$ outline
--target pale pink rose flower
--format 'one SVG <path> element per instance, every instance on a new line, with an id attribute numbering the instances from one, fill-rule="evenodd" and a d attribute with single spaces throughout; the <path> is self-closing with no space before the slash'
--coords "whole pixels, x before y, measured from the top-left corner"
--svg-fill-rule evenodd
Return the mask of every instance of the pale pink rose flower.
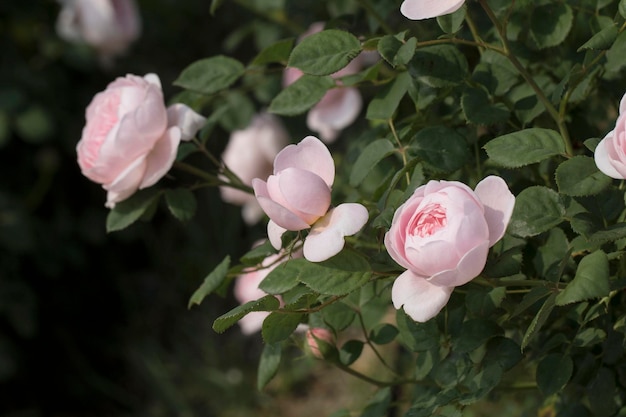
<path id="1" fill-rule="evenodd" d="M 461 8 L 466 0 L 404 0 L 400 10 L 403 15 L 409 19 L 414 20 L 421 20 L 450 14 Z"/>
<path id="2" fill-rule="evenodd" d="M 626 93 L 622 98 L 620 103 L 619 114 L 614 129 L 607 134 L 598 145 L 595 150 L 594 158 L 598 169 L 608 176 L 617 179 L 626 179 Z"/>
<path id="3" fill-rule="evenodd" d="M 342 204 L 330 210 L 331 196 L 331 187 L 334 181 L 335 169 L 331 154 L 324 144 L 318 139 L 312 136 L 307 136 L 299 144 L 286 146 L 275 158 L 273 173 L 264 181 L 258 178 L 251 181 L 258 202 L 270 219 L 268 226 L 268 236 L 273 246 L 277 249 L 281 247 L 281 236 L 286 230 L 295 231 L 310 229 L 303 246 L 304 256 L 308 261 L 319 262 L 338 254 L 344 246 L 344 237 L 357 233 L 367 223 L 368 213 L 364 206 L 354 203 Z"/>
<path id="4" fill-rule="evenodd" d="M 307 118 L 307 127 L 317 133 L 324 143 L 332 143 L 337 139 L 341 131 L 353 123 L 359 115 L 362 108 L 362 98 L 358 88 L 344 87 L 337 80 L 337 86 L 327 92 L 319 102 L 308 111 Z M 344 76 L 354 74 L 361 70 L 363 64 L 362 55 L 355 57 L 346 67 L 330 76 L 337 79 Z M 283 85 L 288 86 L 300 78 L 304 74 L 301 70 L 288 66 L 283 73 Z M 325 23 L 318 22 L 311 25 L 309 29 L 301 36 L 300 40 L 315 33 L 322 31 Z"/>
<path id="5" fill-rule="evenodd" d="M 142 77 L 131 75 L 118 78 L 107 86 L 105 90 L 95 95 L 86 110 L 86 123 L 77 146 L 78 163 L 83 174 L 91 180 L 102 185 L 107 192 L 107 207 L 112 208 L 119 202 L 129 197 L 138 190 L 152 186 L 167 173 L 176 158 L 177 150 L 180 140 L 190 140 L 204 123 L 206 119 L 183 104 L 176 104 L 166 109 L 159 77 L 153 73 Z"/>
<path id="6" fill-rule="evenodd" d="M 250 125 L 245 129 L 232 132 L 228 143 L 222 155 L 222 160 L 225 166 L 238 176 L 244 184 L 251 186 L 253 178 L 266 178 L 273 173 L 273 161 L 282 148 L 288 144 L 288 135 L 279 118 L 267 113 L 263 113 L 254 117 Z M 251 225 L 256 223 L 265 215 L 254 195 L 231 187 L 221 186 L 220 191 L 222 199 L 228 203 L 243 206 L 242 215 L 246 223 Z"/>
<path id="7" fill-rule="evenodd" d="M 141 28 L 141 20 L 134 0 L 60 0 L 62 7 L 58 17 L 56 26 L 59 36 L 69 41 L 86 43 L 95 49 L 105 60 L 109 59 L 126 51 L 130 44 L 138 38 Z"/>
<path id="8" fill-rule="evenodd" d="M 418 322 L 424 322 L 435 316 L 446 304 L 454 287 L 465 284 L 480 274 L 486 262 L 489 248 L 502 238 L 512 214 L 515 198 L 502 178 L 495 176 L 489 176 L 480 182 L 474 191 L 464 184 L 454 181 L 431 181 L 415 190 L 414 194 L 402 205 L 395 212 L 390 229 L 385 236 L 384 242 L 390 256 L 400 265 L 407 270 L 395 280 L 392 290 L 392 300 L 396 309 L 404 308 L 405 312 Z"/>
<path id="9" fill-rule="evenodd" d="M 330 345 L 335 345 L 335 338 L 332 332 L 325 328 L 309 328 L 306 332 L 306 336 L 307 344 L 313 356 L 319 359 L 324 359 L 324 348 L 320 346 L 320 341 L 324 342 Z"/>

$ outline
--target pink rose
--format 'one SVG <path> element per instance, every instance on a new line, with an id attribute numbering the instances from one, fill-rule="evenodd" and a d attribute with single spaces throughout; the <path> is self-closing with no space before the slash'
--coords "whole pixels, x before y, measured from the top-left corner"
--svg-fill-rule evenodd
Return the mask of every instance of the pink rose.
<path id="1" fill-rule="evenodd" d="M 352 124 L 358 116 L 362 107 L 362 98 L 357 88 L 339 86 L 328 91 L 318 103 L 310 109 L 307 115 L 307 127 L 317 133 L 324 142 L 331 143 L 335 141 L 342 130 Z M 360 55 L 351 61 L 346 67 L 333 74 L 333 79 L 357 73 L 363 65 Z M 289 66 L 285 71 L 283 77 L 283 84 L 287 86 L 293 83 L 303 75 L 303 71 Z M 319 22 L 311 25 L 308 31 L 302 35 L 301 39 L 323 30 L 324 24 Z"/>
<path id="2" fill-rule="evenodd" d="M 403 15 L 409 19 L 414 20 L 421 20 L 441 16 L 452 13 L 461 8 L 466 0 L 404 0 L 400 10 Z"/>
<path id="3" fill-rule="evenodd" d="M 324 354 L 326 349 L 322 346 L 320 346 L 320 341 L 324 342 L 330 345 L 335 345 L 335 340 L 334 336 L 329 329 L 321 328 L 309 328 L 306 333 L 307 344 L 313 356 L 319 359 L 324 359 Z"/>
<path id="4" fill-rule="evenodd" d="M 344 237 L 357 233 L 367 223 L 368 213 L 364 206 L 354 203 L 346 203 L 329 210 L 331 201 L 331 187 L 334 181 L 335 169 L 331 153 L 319 139 L 309 135 L 297 145 L 288 145 L 275 157 L 273 174 L 267 178 L 267 182 L 257 178 L 251 182 L 258 202 L 270 219 L 268 226 L 268 236 L 273 246 L 277 249 L 281 247 L 281 236 L 286 230 L 297 231 L 311 229 L 305 240 L 303 248 L 305 258 L 310 261 L 319 262 L 338 254 L 344 246 Z"/>
<path id="5" fill-rule="evenodd" d="M 395 280 L 392 290 L 392 300 L 396 309 L 404 308 L 405 312 L 416 321 L 424 322 L 435 316 L 446 304 L 454 287 L 465 284 L 480 274 L 486 262 L 488 251 L 504 234 L 513 210 L 515 199 L 502 178 L 495 176 L 489 176 L 479 183 L 474 191 L 462 183 L 454 181 L 431 181 L 417 189 L 411 197 L 395 211 L 390 229 L 385 236 L 384 242 L 390 256 L 399 264 L 407 270 Z"/>
<path id="6" fill-rule="evenodd" d="M 239 177 L 244 184 L 251 186 L 253 178 L 266 178 L 272 174 L 273 160 L 281 149 L 288 144 L 288 135 L 279 119 L 271 114 L 264 113 L 254 117 L 249 127 L 245 129 L 232 132 L 227 146 L 222 155 L 222 159 L 226 167 Z M 220 191 L 223 200 L 229 203 L 243 206 L 242 215 L 246 223 L 250 225 L 258 222 L 264 214 L 254 195 L 231 187 L 223 186 Z"/>
<path id="7" fill-rule="evenodd" d="M 123 53 L 132 42 L 138 38 L 141 24 L 139 15 L 134 0 L 60 0 L 63 6 L 57 21 L 57 33 L 63 38 L 72 42 L 83 42 L 95 48 L 105 59 Z"/>
<path id="8" fill-rule="evenodd" d="M 151 186 L 166 174 L 174 162 L 180 140 L 190 140 L 204 123 L 205 119 L 183 104 L 175 104 L 166 109 L 159 77 L 153 73 L 142 77 L 131 75 L 118 78 L 93 98 L 86 111 L 86 123 L 80 140 L 77 145 L 78 163 L 83 174 L 92 181 L 102 184 L 103 188 L 108 191 L 106 206 L 112 208 L 119 202 L 129 197 L 138 190 Z"/>
<path id="9" fill-rule="evenodd" d="M 626 94 L 621 98 L 619 113 L 614 130 L 610 131 L 597 146 L 595 150 L 595 162 L 600 171 L 610 177 L 617 179 L 626 179 Z"/>

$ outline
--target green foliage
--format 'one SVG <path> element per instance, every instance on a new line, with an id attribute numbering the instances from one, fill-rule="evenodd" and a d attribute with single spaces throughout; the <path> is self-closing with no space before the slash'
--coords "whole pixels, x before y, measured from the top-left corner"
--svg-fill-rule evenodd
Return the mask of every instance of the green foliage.
<path id="1" fill-rule="evenodd" d="M 192 295 L 188 304 L 188 308 L 191 308 L 194 304 L 199 305 L 203 300 L 220 286 L 224 280 L 228 271 L 230 264 L 230 257 L 226 256 L 222 262 L 216 266 L 213 270 L 204 280 L 202 284 Z"/>
<path id="2" fill-rule="evenodd" d="M 269 111 L 276 114 L 290 116 L 297 115 L 305 112 L 320 101 L 328 89 L 333 88 L 335 84 L 333 80 L 329 76 L 320 77 L 305 74 L 278 94 L 270 104 Z"/>
<path id="3" fill-rule="evenodd" d="M 174 83 L 176 85 L 195 92 L 206 94 L 211 94 L 229 87 L 239 79 L 244 74 L 245 68 L 240 62 L 232 58 L 225 56 L 214 56 L 216 57 L 207 58 L 194 62 L 184 69 Z"/>
<path id="4" fill-rule="evenodd" d="M 361 46 L 359 41 L 355 36 L 348 32 L 334 29 L 330 29 L 308 36 L 295 46 L 289 58 L 288 66 L 298 68 L 307 74 L 316 75 L 330 75 L 342 69 L 361 52 Z"/>
<path id="5" fill-rule="evenodd" d="M 108 214 L 106 222 L 106 228 L 107 232 L 114 232 L 124 229 L 134 223 L 145 215 L 149 215 L 160 197 L 160 193 L 154 189 L 148 189 L 136 193 L 128 199 L 116 204 L 114 208 Z"/>
<path id="6" fill-rule="evenodd" d="M 518 131 L 498 137 L 487 143 L 484 147 L 489 157 L 496 163 L 504 167 L 511 168 L 518 168 L 527 165 L 540 162 L 551 157 L 564 154 L 565 150 L 562 139 L 558 132 L 553 130 L 537 128 L 533 128 Z"/>

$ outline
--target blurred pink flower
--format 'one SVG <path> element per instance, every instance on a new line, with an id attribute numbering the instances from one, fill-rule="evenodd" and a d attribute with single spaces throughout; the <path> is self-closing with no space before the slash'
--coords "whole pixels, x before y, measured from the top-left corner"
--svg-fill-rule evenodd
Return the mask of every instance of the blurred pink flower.
<path id="1" fill-rule="evenodd" d="M 626 179 L 626 93 L 621 100 L 619 110 L 619 114 L 614 129 L 608 133 L 596 147 L 594 156 L 597 167 L 607 176 L 617 179 Z"/>
<path id="2" fill-rule="evenodd" d="M 72 42 L 83 42 L 96 49 L 103 59 L 107 60 L 126 51 L 129 45 L 138 38 L 141 28 L 140 17 L 134 0 L 60 0 L 62 7 L 58 17 L 56 28 L 60 37 Z"/>
<path id="3" fill-rule="evenodd" d="M 310 109 L 307 115 L 307 127 L 317 133 L 324 143 L 331 143 L 335 141 L 342 130 L 352 124 L 358 116 L 362 107 L 362 98 L 358 89 L 351 87 L 343 87 L 340 85 L 328 91 L 320 101 Z M 345 67 L 332 75 L 333 79 L 357 73 L 361 68 L 363 64 L 361 56 L 357 56 Z M 303 72 L 297 68 L 287 67 L 284 72 L 283 79 L 284 86 L 290 85 L 302 76 Z M 323 30 L 325 23 L 318 22 L 313 24 L 300 38 L 301 39 Z"/>
<path id="4" fill-rule="evenodd" d="M 421 20 L 441 16 L 452 13 L 461 8 L 466 0 L 404 0 L 400 10 L 403 15 L 409 19 L 414 20 Z"/>
<path id="5" fill-rule="evenodd" d="M 296 231 L 312 229 L 305 240 L 303 248 L 305 259 L 314 262 L 320 262 L 337 254 L 344 247 L 344 237 L 357 233 L 367 223 L 368 213 L 364 206 L 354 203 L 344 203 L 329 211 L 331 200 L 331 187 L 334 181 L 335 169 L 331 154 L 324 144 L 318 139 L 312 136 L 307 136 L 299 144 L 286 146 L 275 158 L 273 174 L 267 178 L 267 182 L 256 177 L 252 183 L 257 200 L 270 219 L 268 226 L 268 236 L 273 246 L 277 249 L 281 247 L 281 236 L 287 230 Z"/>
<path id="6" fill-rule="evenodd" d="M 489 248 L 502 238 L 505 232 L 516 200 L 501 177 L 489 176 L 479 183 L 474 192 L 464 184 L 454 181 L 431 181 L 415 190 L 414 194 L 395 211 L 390 230 L 386 233 L 384 241 L 388 252 L 395 261 L 407 270 L 395 280 L 392 290 L 392 300 L 396 309 L 404 308 L 405 312 L 418 322 L 424 322 L 435 316 L 446 304 L 454 287 L 465 284 L 480 274 L 485 265 Z"/>
<path id="7" fill-rule="evenodd" d="M 254 117 L 250 125 L 245 129 L 232 132 L 228 143 L 222 155 L 222 159 L 226 167 L 239 177 L 244 184 L 251 186 L 253 178 L 266 178 L 272 174 L 273 160 L 281 149 L 288 144 L 288 135 L 279 118 L 267 113 L 263 113 Z M 223 200 L 229 203 L 243 206 L 242 215 L 246 223 L 250 225 L 257 223 L 264 214 L 254 195 L 231 187 L 222 186 L 220 192 Z"/>
<path id="8" fill-rule="evenodd" d="M 119 202 L 129 197 L 139 189 L 146 188 L 154 184 L 167 173 L 175 159 L 180 140 L 190 140 L 204 123 L 206 119 L 183 104 L 175 104 L 166 109 L 159 77 L 153 73 L 142 77 L 131 75 L 118 78 L 107 86 L 105 90 L 95 95 L 86 110 L 86 123 L 77 146 L 78 163 L 83 174 L 92 181 L 102 184 L 103 188 L 108 191 L 106 206 L 112 208 Z"/>

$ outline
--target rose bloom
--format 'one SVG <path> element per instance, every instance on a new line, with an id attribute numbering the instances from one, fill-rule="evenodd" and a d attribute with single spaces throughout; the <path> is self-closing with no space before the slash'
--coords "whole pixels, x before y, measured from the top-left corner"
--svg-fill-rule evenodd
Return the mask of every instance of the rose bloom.
<path id="1" fill-rule="evenodd" d="M 331 187 L 334 181 L 335 169 L 331 153 L 317 137 L 307 136 L 298 145 L 289 145 L 279 152 L 274 161 L 273 175 L 268 176 L 267 181 L 256 178 L 252 182 L 255 195 L 261 207 L 270 219 L 268 226 L 268 236 L 273 246 L 278 250 L 281 246 L 281 236 L 286 230 L 295 231 L 311 229 L 303 245 L 304 257 L 309 261 L 318 262 L 328 259 L 341 251 L 344 245 L 344 237 L 357 233 L 367 223 L 368 213 L 364 206 L 354 203 L 345 203 L 329 210 L 331 201 Z"/>
<path id="2" fill-rule="evenodd" d="M 424 322 L 435 316 L 446 304 L 454 287 L 465 284 L 480 274 L 487 260 L 488 249 L 504 236 L 516 200 L 501 177 L 489 176 L 480 182 L 474 191 L 464 184 L 454 181 L 431 181 L 415 190 L 414 194 L 402 205 L 395 212 L 390 229 L 385 236 L 384 242 L 389 254 L 398 264 L 407 269 L 395 281 L 392 290 L 392 300 L 396 309 L 404 308 L 405 312 L 416 321 Z"/>
<path id="3" fill-rule="evenodd" d="M 362 98 L 357 88 L 339 86 L 329 90 L 317 104 L 310 109 L 307 115 L 307 127 L 317 133 L 324 142 L 331 143 L 337 139 L 341 131 L 353 123 L 360 113 L 362 106 Z M 345 67 L 332 75 L 333 79 L 357 73 L 361 68 L 363 64 L 361 56 L 357 56 Z M 289 67 L 284 70 L 283 81 L 284 87 L 292 84 L 302 76 L 303 72 L 297 68 Z M 311 25 L 309 29 L 302 35 L 301 39 L 323 30 L 324 23 L 318 22 Z"/>
<path id="4" fill-rule="evenodd" d="M 141 24 L 139 15 L 134 0 L 60 0 L 62 4 L 62 9 L 58 17 L 56 28 L 60 37 L 72 42 L 83 42 L 94 48 L 106 59 L 124 52 L 132 42 L 138 38 Z"/>
<path id="5" fill-rule="evenodd" d="M 323 328 L 311 328 L 307 330 L 306 335 L 307 344 L 313 356 L 319 359 L 324 359 L 324 347 L 320 345 L 319 341 L 322 341 L 330 345 L 335 345 L 335 338 L 333 334 L 330 330 Z"/>
<path id="6" fill-rule="evenodd" d="M 619 115 L 616 122 L 614 130 L 609 132 L 596 147 L 594 156 L 597 167 L 605 174 L 610 177 L 617 179 L 626 179 L 626 94 L 621 99 L 619 110 Z"/>
<path id="7" fill-rule="evenodd" d="M 452 13 L 461 8 L 466 0 L 406 0 L 402 3 L 400 11 L 403 15 L 409 19 L 414 20 L 421 20 L 441 16 Z"/>
<path id="8" fill-rule="evenodd" d="M 244 184 L 251 186 L 253 178 L 266 178 L 272 174 L 273 160 L 281 149 L 288 144 L 288 135 L 279 118 L 267 113 L 263 113 L 254 117 L 250 125 L 245 129 L 232 132 L 228 143 L 222 155 L 222 161 L 227 168 L 239 177 Z M 242 215 L 246 223 L 250 225 L 257 223 L 264 214 L 254 195 L 231 187 L 221 186 L 220 191 L 222 199 L 229 203 L 243 206 Z"/>
<path id="9" fill-rule="evenodd" d="M 78 163 L 83 174 L 91 180 L 102 185 L 107 192 L 107 207 L 112 208 L 119 202 L 129 197 L 139 189 L 146 188 L 154 184 L 167 173 L 176 158 L 177 150 L 180 140 L 190 140 L 204 123 L 206 119 L 183 104 L 175 104 L 166 109 L 159 77 L 153 73 L 142 77 L 131 75 L 118 78 L 107 86 L 105 90 L 95 95 L 86 110 L 86 123 L 77 146 Z"/>

